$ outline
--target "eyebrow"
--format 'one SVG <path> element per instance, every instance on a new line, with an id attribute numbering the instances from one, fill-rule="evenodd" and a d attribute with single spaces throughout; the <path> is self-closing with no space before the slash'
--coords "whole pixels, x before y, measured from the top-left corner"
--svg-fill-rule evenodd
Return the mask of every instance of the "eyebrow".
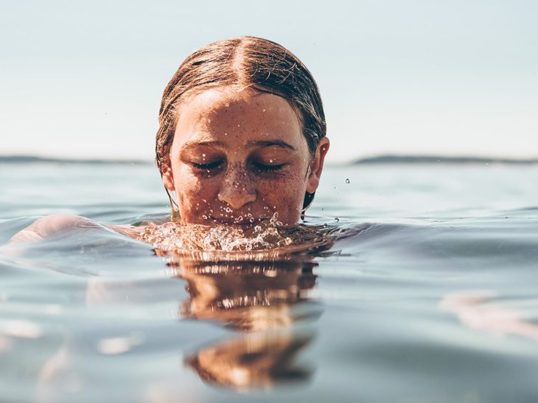
<path id="1" fill-rule="evenodd" d="M 294 146 L 281 140 L 258 140 L 260 141 L 255 141 L 247 142 L 247 146 L 252 147 L 256 146 L 257 147 L 265 147 L 276 146 L 293 150 L 295 151 L 296 149 Z"/>
<path id="2" fill-rule="evenodd" d="M 246 143 L 246 147 L 267 147 L 276 146 L 296 151 L 296 148 L 290 144 L 284 141 L 280 140 L 258 140 L 256 141 L 250 141 Z M 198 141 L 190 141 L 185 143 L 182 148 L 185 149 L 196 146 L 224 146 L 224 143 L 220 141 L 214 141 L 210 140 L 204 141 Z"/>
<path id="3" fill-rule="evenodd" d="M 185 149 L 187 148 L 199 146 L 222 146 L 225 144 L 224 143 L 220 141 L 207 140 L 203 140 L 199 141 L 195 140 L 193 141 L 189 141 L 184 144 L 181 148 Z"/>

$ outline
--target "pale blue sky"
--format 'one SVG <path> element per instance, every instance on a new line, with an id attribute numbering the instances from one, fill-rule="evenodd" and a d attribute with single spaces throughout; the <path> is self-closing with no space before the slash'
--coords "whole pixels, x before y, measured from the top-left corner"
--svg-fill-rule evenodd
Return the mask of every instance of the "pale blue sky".
<path id="1" fill-rule="evenodd" d="M 32 154 L 66 157 L 133 158 L 152 159 L 158 107 L 162 90 L 179 64 L 188 53 L 211 41 L 237 35 L 256 35 L 274 40 L 289 48 L 305 62 L 318 81 L 326 110 L 329 136 L 332 141 L 330 160 L 334 162 L 383 153 L 400 153 L 526 157 L 538 157 L 538 0 L 463 0 L 280 1 L 152 1 L 0 0 L 0 154 Z"/>

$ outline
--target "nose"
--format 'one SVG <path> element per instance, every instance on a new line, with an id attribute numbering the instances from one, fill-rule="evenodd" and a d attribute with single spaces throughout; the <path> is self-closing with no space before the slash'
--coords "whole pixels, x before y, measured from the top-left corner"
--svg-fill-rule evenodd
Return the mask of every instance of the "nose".
<path id="1" fill-rule="evenodd" d="M 247 174 L 242 168 L 236 167 L 230 167 L 227 171 L 218 194 L 218 199 L 223 202 L 227 203 L 230 207 L 236 210 L 256 200 L 256 190 L 254 184 Z"/>

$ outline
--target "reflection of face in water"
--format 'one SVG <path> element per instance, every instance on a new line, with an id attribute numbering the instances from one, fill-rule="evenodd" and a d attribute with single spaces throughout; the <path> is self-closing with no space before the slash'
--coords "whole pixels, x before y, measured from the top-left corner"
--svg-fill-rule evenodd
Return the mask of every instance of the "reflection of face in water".
<path id="1" fill-rule="evenodd" d="M 298 333 L 290 327 L 298 321 L 319 317 L 319 306 L 308 300 L 307 292 L 315 286 L 316 276 L 312 273 L 313 263 L 296 261 L 268 262 L 238 262 L 207 264 L 180 261 L 176 268 L 178 276 L 186 280 L 190 297 L 181 308 L 182 317 L 217 321 L 228 327 L 247 333 L 236 338 L 201 348 L 186 360 L 186 364 L 195 369 L 203 380 L 210 383 L 239 389 L 268 387 L 277 383 L 308 379 L 311 371 L 300 367 L 295 363 L 297 353 L 311 342 L 312 335 L 307 332 Z"/>
<path id="2" fill-rule="evenodd" d="M 308 380 L 312 372 L 310 368 L 296 365 L 297 354 L 311 342 L 313 336 L 308 334 L 302 335 L 293 334 L 290 332 L 278 333 L 253 333 L 202 348 L 185 360 L 186 364 L 197 371 L 201 378 L 206 382 L 211 384 L 239 389 L 268 388 L 279 383 L 288 383 Z"/>
<path id="3" fill-rule="evenodd" d="M 293 311 L 294 305 L 307 301 L 307 292 L 315 286 L 316 277 L 312 272 L 313 263 L 288 261 L 278 262 L 236 262 L 212 264 L 206 263 L 191 264 L 183 261 L 177 274 L 186 281 L 190 299 L 183 304 L 181 316 L 203 320 L 216 320 L 227 326 L 237 329 L 251 331 L 271 329 L 277 326 L 289 326 L 299 319 L 300 312 Z"/>

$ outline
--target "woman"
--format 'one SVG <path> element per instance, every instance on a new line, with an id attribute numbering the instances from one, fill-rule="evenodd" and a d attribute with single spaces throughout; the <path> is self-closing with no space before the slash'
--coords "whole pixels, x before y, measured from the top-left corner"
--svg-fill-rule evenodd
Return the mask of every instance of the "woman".
<path id="1" fill-rule="evenodd" d="M 279 44 L 262 38 L 246 36 L 211 43 L 189 55 L 176 72 L 164 91 L 159 114 L 160 125 L 156 139 L 156 161 L 172 206 L 172 221 L 182 224 L 230 225 L 247 227 L 271 220 L 287 226 L 296 224 L 312 201 L 321 176 L 325 156 L 329 148 L 324 112 L 318 88 L 311 74 L 299 59 Z M 15 236 L 13 240 L 27 240 L 40 239 L 69 229 L 98 226 L 89 220 L 74 216 L 56 215 L 42 218 Z M 122 226 L 108 226 L 114 230 L 138 238 L 141 228 Z"/>

